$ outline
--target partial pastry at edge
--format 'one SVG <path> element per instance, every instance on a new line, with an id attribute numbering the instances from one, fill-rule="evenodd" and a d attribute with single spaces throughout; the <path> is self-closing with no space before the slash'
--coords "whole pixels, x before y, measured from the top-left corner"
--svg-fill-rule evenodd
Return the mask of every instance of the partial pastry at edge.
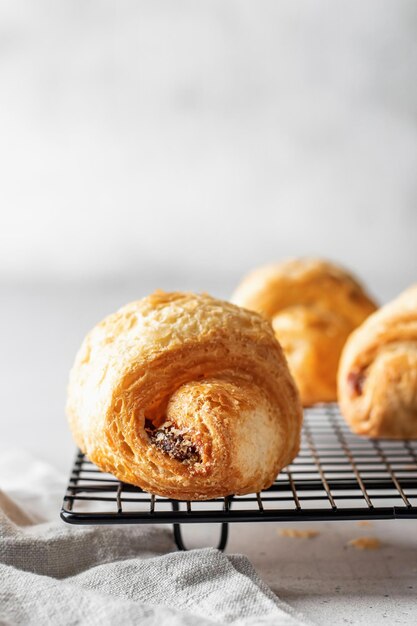
<path id="1" fill-rule="evenodd" d="M 78 445 L 98 467 L 113 474 L 120 480 L 137 485 L 149 492 L 177 499 L 204 499 L 259 491 L 269 486 L 282 468 L 292 461 L 298 451 L 302 418 L 299 396 L 280 347 L 269 324 L 261 316 L 206 295 L 156 292 L 151 296 L 127 305 L 96 326 L 84 340 L 70 375 L 67 410 L 71 430 Z"/>
<path id="2" fill-rule="evenodd" d="M 414 285 L 372 315 L 349 337 L 342 354 L 338 377 L 338 392 L 341 411 L 353 431 L 358 434 L 378 438 L 412 439 L 417 437 L 417 285 Z"/>
<path id="3" fill-rule="evenodd" d="M 331 402 L 337 399 L 337 372 L 340 355 L 345 342 L 350 333 L 376 309 L 376 305 L 358 281 L 344 269 L 328 261 L 312 258 L 288 259 L 283 262 L 259 268 L 245 278 L 232 296 L 232 302 L 251 310 L 259 312 L 271 322 L 277 337 L 282 346 L 298 388 L 304 406 L 322 402 Z"/>

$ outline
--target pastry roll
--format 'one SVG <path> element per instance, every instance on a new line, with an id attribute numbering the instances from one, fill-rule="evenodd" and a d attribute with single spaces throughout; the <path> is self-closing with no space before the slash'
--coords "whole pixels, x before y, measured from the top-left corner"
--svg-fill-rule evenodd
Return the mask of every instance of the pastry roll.
<path id="1" fill-rule="evenodd" d="M 341 411 L 353 431 L 358 434 L 377 438 L 382 437 L 400 439 L 417 438 L 417 284 L 404 292 L 396 299 L 373 314 L 349 337 L 342 354 L 338 377 L 338 392 Z"/>
<path id="2" fill-rule="evenodd" d="M 98 324 L 85 338 L 70 375 L 67 410 L 71 430 L 78 445 L 99 468 L 113 474 L 120 480 L 136 485 L 149 492 L 176 499 L 204 499 L 259 491 L 269 486 L 282 468 L 292 461 L 299 447 L 302 412 L 298 394 L 281 349 L 268 322 L 258 315 L 209 296 L 186 293 L 157 293 L 127 305 Z"/>
<path id="3" fill-rule="evenodd" d="M 283 348 L 300 393 L 303 405 L 307 406 L 315 403 L 335 401 L 337 396 L 337 369 L 342 348 L 349 334 L 370 314 L 376 309 L 376 305 L 355 278 L 343 269 L 327 261 L 311 258 L 290 260 L 257 269 L 246 277 L 234 293 L 232 301 L 241 306 L 258 312 L 271 321 L 277 337 Z"/>

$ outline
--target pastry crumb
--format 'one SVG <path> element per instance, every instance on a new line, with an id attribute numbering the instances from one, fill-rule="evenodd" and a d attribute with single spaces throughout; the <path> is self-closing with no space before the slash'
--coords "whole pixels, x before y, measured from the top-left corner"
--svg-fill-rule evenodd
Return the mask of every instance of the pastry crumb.
<path id="1" fill-rule="evenodd" d="M 382 546 L 380 540 L 374 537 L 360 537 L 355 539 L 350 540 L 347 545 L 361 550 L 373 550 L 380 549 Z"/>
<path id="2" fill-rule="evenodd" d="M 369 520 L 361 520 L 356 522 L 357 525 L 363 527 L 368 526 L 372 526 L 372 522 Z"/>
<path id="3" fill-rule="evenodd" d="M 288 528 L 278 529 L 278 534 L 281 536 L 293 538 L 306 538 L 310 539 L 315 537 L 319 535 L 319 531 L 311 529 L 302 529 Z"/>

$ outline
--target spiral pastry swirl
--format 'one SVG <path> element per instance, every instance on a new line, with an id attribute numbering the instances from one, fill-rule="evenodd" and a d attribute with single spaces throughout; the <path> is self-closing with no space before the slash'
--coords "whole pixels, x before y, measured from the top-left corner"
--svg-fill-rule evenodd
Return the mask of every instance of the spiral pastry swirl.
<path id="1" fill-rule="evenodd" d="M 98 324 L 85 338 L 70 375 L 67 410 L 71 430 L 78 445 L 98 467 L 113 474 L 119 479 L 139 486 L 149 492 L 177 499 L 204 499 L 259 491 L 271 484 L 280 470 L 292 460 L 298 451 L 302 414 L 298 393 L 282 352 L 269 323 L 256 314 L 208 296 L 188 293 L 166 293 L 160 292 L 127 305 Z"/>
<path id="2" fill-rule="evenodd" d="M 338 391 L 341 410 L 352 430 L 356 433 L 362 435 L 400 439 L 417 438 L 417 284 L 371 315 L 349 338 L 342 353 L 338 377 Z"/>
<path id="3" fill-rule="evenodd" d="M 292 259 L 257 269 L 244 278 L 231 300 L 241 306 L 259 312 L 271 322 L 277 337 L 283 348 L 300 393 L 303 404 L 307 406 L 319 402 L 331 402 L 337 399 L 337 368 L 342 348 L 348 336 L 376 307 L 359 283 L 345 270 L 330 262 L 313 258 Z"/>

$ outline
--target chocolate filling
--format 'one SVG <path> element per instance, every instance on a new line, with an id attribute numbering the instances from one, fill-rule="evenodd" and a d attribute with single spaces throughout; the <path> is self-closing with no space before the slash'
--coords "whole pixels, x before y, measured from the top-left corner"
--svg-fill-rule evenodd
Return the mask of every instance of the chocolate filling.
<path id="1" fill-rule="evenodd" d="M 191 440 L 189 436 L 189 432 L 184 429 L 178 429 L 170 422 L 166 422 L 161 428 L 156 428 L 150 420 L 146 420 L 145 426 L 145 430 L 152 444 L 174 459 L 184 463 L 197 463 L 201 462 L 201 458 L 200 453 L 197 447 Z"/>
<path id="2" fill-rule="evenodd" d="M 357 371 L 355 372 L 351 372 L 348 374 L 347 381 L 349 388 L 352 393 L 355 393 L 360 396 L 363 392 L 364 385 L 366 377 L 364 371 Z"/>

